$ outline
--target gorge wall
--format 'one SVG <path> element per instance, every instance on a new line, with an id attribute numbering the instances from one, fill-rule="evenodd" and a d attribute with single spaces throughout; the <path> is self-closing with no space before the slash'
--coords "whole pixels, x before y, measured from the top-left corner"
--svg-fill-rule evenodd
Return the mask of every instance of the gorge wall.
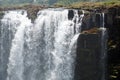
<path id="1" fill-rule="evenodd" d="M 107 40 L 108 38 L 107 45 L 107 56 L 108 54 L 107 59 L 107 72 L 108 74 L 106 75 L 109 80 L 115 80 L 120 79 L 120 75 L 119 77 L 120 71 L 120 67 L 119 69 L 120 63 L 120 58 L 119 60 L 120 54 L 119 55 L 120 49 L 119 50 L 120 45 L 120 36 L 119 38 L 120 34 L 119 35 L 120 27 L 120 7 L 116 6 L 117 7 L 113 7 L 105 9 L 103 8 L 104 9 L 89 10 L 88 8 L 88 11 L 83 19 L 83 24 L 82 26 L 83 30 L 88 30 L 87 32 L 89 33 L 89 29 L 91 29 L 95 27 L 105 26 L 103 27 L 107 28 L 108 33 L 107 33 L 108 35 Z M 102 20 L 103 20 L 101 16 L 103 16 L 102 14 L 104 13 L 104 24 Z M 94 31 L 95 30 L 91 31 L 94 32 Z"/>

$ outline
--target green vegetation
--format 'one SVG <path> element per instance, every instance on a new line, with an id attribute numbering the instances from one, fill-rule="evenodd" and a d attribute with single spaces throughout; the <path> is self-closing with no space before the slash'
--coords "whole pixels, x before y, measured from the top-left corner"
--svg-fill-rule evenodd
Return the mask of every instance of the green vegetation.
<path id="1" fill-rule="evenodd" d="M 68 2 L 64 3 L 63 2 L 55 4 L 55 6 L 59 7 L 63 6 L 69 8 L 77 8 L 88 9 L 101 8 L 107 8 L 116 6 L 120 6 L 120 0 L 105 0 L 107 1 L 97 2 L 77 2 L 69 3 L 71 2 L 67 3 Z"/>
<path id="2" fill-rule="evenodd" d="M 21 5 L 30 4 L 38 4 L 50 6 L 51 5 L 65 6 L 78 7 L 84 6 L 83 2 L 84 3 L 87 5 L 90 5 L 92 3 L 90 2 L 95 3 L 97 4 L 95 5 L 99 5 L 98 6 L 102 4 L 103 5 L 107 5 L 111 4 L 112 5 L 116 4 L 119 5 L 120 1 L 120 0 L 0 0 L 0 6 L 5 6 L 18 5 L 19 3 L 19 5 L 23 4 Z M 94 6 L 93 3 L 92 6 Z"/>

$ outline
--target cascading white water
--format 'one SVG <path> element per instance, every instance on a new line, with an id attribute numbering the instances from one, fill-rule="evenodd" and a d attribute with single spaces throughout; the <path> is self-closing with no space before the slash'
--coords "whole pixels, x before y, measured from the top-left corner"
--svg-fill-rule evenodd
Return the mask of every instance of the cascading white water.
<path id="1" fill-rule="evenodd" d="M 76 45 L 77 39 L 79 36 L 79 31 L 82 21 L 83 14 L 79 17 L 77 12 L 78 11 L 74 10 L 74 16 L 73 20 L 69 20 L 68 17 L 68 10 L 64 9 L 46 9 L 38 12 L 38 14 L 37 18 L 34 23 L 31 23 L 31 22 L 30 18 L 29 20 L 25 11 L 10 11 L 6 13 L 2 20 L 3 23 L 1 24 L 7 24 L 7 26 L 9 22 L 9 27 L 11 30 L 13 34 L 13 36 L 10 49 L 10 54 L 9 59 L 7 72 L 8 72 L 7 80 L 73 80 L 74 74 L 74 62 L 76 55 L 75 56 L 76 49 Z"/>
<path id="2" fill-rule="evenodd" d="M 84 16 L 84 11 L 83 9 L 82 11 L 83 15 L 82 13 L 79 17 L 78 11 L 76 10 L 75 9 L 74 14 L 73 21 L 75 21 L 75 25 L 76 29 L 75 27 L 76 31 L 75 29 L 76 34 L 80 32 L 81 32 L 81 27 L 80 27 L 82 24 L 82 20 Z"/>
<path id="3" fill-rule="evenodd" d="M 102 47 L 101 52 L 104 54 L 101 54 L 101 59 L 102 57 L 101 61 L 101 65 L 103 70 L 103 73 L 101 79 L 104 80 L 105 80 L 106 69 L 105 71 L 106 64 L 102 61 L 106 61 L 103 59 L 106 59 L 106 55 L 107 57 L 106 52 L 107 49 L 105 48 L 107 48 L 105 44 L 107 41 L 106 42 L 105 37 L 107 34 L 107 29 L 105 27 L 105 13 L 103 13 L 101 14 L 102 22 L 102 26 L 100 28 L 102 32 L 102 34 L 100 35 L 102 35 L 101 39 L 102 43 L 101 44 Z"/>
<path id="4" fill-rule="evenodd" d="M 103 29 L 105 26 L 105 15 L 106 14 L 102 13 L 102 19 L 103 17 L 102 24 Z"/>
<path id="5" fill-rule="evenodd" d="M 102 31 L 103 37 L 105 32 L 106 31 L 105 24 L 105 13 L 101 13 L 100 15 L 101 27 L 100 28 Z"/>
<path id="6" fill-rule="evenodd" d="M 10 23 L 8 24 L 10 25 L 9 28 L 12 29 L 14 34 L 14 38 L 13 38 L 11 46 L 9 59 L 8 68 L 7 70 L 8 74 L 7 80 L 24 80 L 22 79 L 23 71 L 23 67 L 24 69 L 23 62 L 24 57 L 23 59 L 24 53 L 23 55 L 24 47 L 24 33 L 25 27 L 29 27 L 31 25 L 31 21 L 28 19 L 25 11 L 11 11 L 7 13 L 6 14 L 3 19 L 2 21 L 6 24 Z"/>
<path id="7" fill-rule="evenodd" d="M 67 53 L 69 52 L 69 47 L 71 40 L 74 36 L 74 22 L 69 20 L 68 19 L 68 10 L 55 10 L 49 9 L 51 10 L 45 10 L 41 11 L 38 13 L 38 17 L 35 22 L 33 32 L 33 34 L 36 34 L 33 37 L 33 42 L 35 42 L 35 44 L 30 46 L 37 47 L 32 50 L 36 53 L 34 53 L 34 58 L 38 55 L 42 58 L 40 59 L 36 59 L 38 65 L 32 64 L 29 66 L 33 67 L 37 67 L 31 71 L 33 71 L 37 69 L 37 73 L 36 71 L 31 74 L 27 75 L 30 77 L 30 75 L 33 75 L 34 77 L 35 78 L 30 80 L 39 80 L 37 79 L 44 80 L 72 80 L 73 76 L 73 68 L 72 70 L 73 64 L 73 60 L 71 56 L 75 54 L 68 55 Z M 38 74 L 42 74 L 38 76 L 35 75 Z M 34 61 L 33 63 L 35 63 Z"/>

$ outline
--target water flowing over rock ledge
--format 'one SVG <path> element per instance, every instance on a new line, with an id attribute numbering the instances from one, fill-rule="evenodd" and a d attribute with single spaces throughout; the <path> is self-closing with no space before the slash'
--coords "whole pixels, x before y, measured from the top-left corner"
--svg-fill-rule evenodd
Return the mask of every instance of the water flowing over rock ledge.
<path id="1" fill-rule="evenodd" d="M 79 7 L 80 8 L 74 7 L 70 7 L 72 8 L 64 7 L 64 6 L 61 8 L 69 9 L 72 10 L 70 9 L 84 10 L 87 12 L 84 14 L 95 13 L 100 13 L 105 12 L 103 13 L 114 15 L 114 14 L 118 16 L 116 17 L 119 18 L 120 10 L 120 6 L 119 5 L 115 5 L 107 7 L 108 6 L 101 7 L 103 6 L 97 6 L 97 8 L 91 8 L 84 5 L 85 4 L 87 4 L 87 3 L 83 3 L 82 6 L 83 4 L 85 8 Z M 23 5 L 25 6 L 21 6 L 7 7 L 0 7 L 0 12 L 3 11 L 14 10 L 18 10 L 22 9 L 23 10 L 27 10 L 29 18 L 30 17 L 33 21 L 34 19 L 35 18 L 38 11 L 43 9 L 52 8 L 60 8 L 62 7 L 49 7 L 45 6 L 33 5 Z M 89 3 L 88 4 L 92 4 L 93 3 Z M 31 17 L 32 16 L 34 17 Z"/>
<path id="2" fill-rule="evenodd" d="M 83 31 L 81 36 L 83 36 L 83 38 L 87 36 L 87 37 L 92 36 L 97 36 L 97 38 L 99 34 L 98 32 L 98 28 L 103 27 L 103 26 L 108 29 L 108 37 L 109 35 L 108 42 L 108 57 L 110 62 L 108 63 L 111 65 L 115 65 L 115 68 L 118 62 L 119 64 L 119 60 L 118 60 L 120 55 L 119 52 L 120 52 L 119 49 L 120 44 L 119 39 L 120 41 L 119 33 L 120 29 L 119 25 L 120 27 L 120 8 L 119 6 L 115 6 L 113 7 L 108 8 L 104 9 L 103 8 L 91 9 L 85 9 L 85 17 L 83 19 L 82 27 L 81 31 Z M 11 8 L 1 9 L 0 7 L 0 11 L 14 10 L 19 9 L 23 9 L 27 10 L 28 14 L 28 16 L 34 23 L 34 19 L 35 20 L 37 16 L 37 12 L 42 9 L 46 9 L 43 7 L 39 6 L 35 6 L 29 7 L 31 6 L 25 6 L 24 8 L 22 7 L 15 8 Z M 73 10 L 75 9 L 69 9 L 69 19 L 72 19 L 73 17 Z M 0 14 L 0 20 L 4 14 L 1 11 Z M 77 10 L 79 10 L 79 14 L 82 14 L 81 10 L 78 7 Z M 103 22 L 103 13 L 104 15 L 104 25 Z M 78 61 L 79 63 L 79 60 L 82 60 L 78 58 L 79 59 Z M 83 52 L 84 54 L 84 50 L 82 50 Z M 80 55 L 83 56 L 85 55 Z M 98 42 L 97 44 L 99 44 Z M 79 80 L 79 78 L 77 79 Z M 92 80 L 92 78 L 90 79 Z M 97 28 L 94 28 L 95 27 Z M 87 38 L 86 39 L 87 41 Z M 117 56 L 119 57 L 116 57 Z"/>

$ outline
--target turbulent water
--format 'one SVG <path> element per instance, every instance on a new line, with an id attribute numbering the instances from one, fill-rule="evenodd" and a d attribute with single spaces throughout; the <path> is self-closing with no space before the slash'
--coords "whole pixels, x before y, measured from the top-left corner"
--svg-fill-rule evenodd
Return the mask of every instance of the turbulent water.
<path id="1" fill-rule="evenodd" d="M 0 64 L 2 64 L 0 67 L 0 72 L 4 72 L 0 74 L 0 80 L 73 80 L 74 74 L 74 61 L 76 56 L 75 51 L 76 53 L 76 46 L 77 38 L 79 37 L 80 29 L 80 28 L 84 14 L 83 14 L 79 16 L 76 10 L 74 10 L 74 16 L 72 20 L 68 20 L 68 13 L 69 11 L 65 9 L 46 9 L 38 12 L 37 18 L 34 23 L 31 23 L 31 21 L 27 16 L 27 12 L 23 10 L 15 11 L 11 11 L 5 12 L 5 14 L 1 20 L 0 35 Z"/>

